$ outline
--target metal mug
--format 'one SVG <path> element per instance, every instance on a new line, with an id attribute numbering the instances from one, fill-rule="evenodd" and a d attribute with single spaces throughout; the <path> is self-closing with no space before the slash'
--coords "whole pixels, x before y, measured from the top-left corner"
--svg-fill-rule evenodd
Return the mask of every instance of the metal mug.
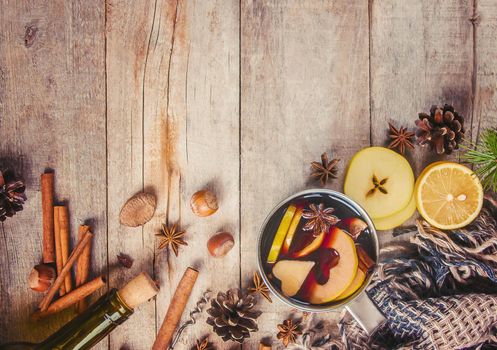
<path id="1" fill-rule="evenodd" d="M 371 219 L 363 208 L 345 195 L 336 191 L 324 189 L 310 189 L 295 194 L 281 201 L 270 213 L 266 218 L 261 228 L 257 244 L 258 260 L 258 265 L 261 276 L 265 283 L 274 295 L 284 303 L 292 307 L 303 311 L 312 312 L 325 312 L 345 307 L 348 311 L 368 334 L 372 334 L 378 326 L 385 321 L 385 317 L 366 293 L 365 290 L 370 283 L 378 263 L 379 255 L 379 243 L 375 227 Z M 298 303 L 284 295 L 275 287 L 267 276 L 263 268 L 264 260 L 262 247 L 265 235 L 275 234 L 271 232 L 266 232 L 266 227 L 275 214 L 285 205 L 299 197 L 304 198 L 313 196 L 329 196 L 332 200 L 344 203 L 358 213 L 361 219 L 367 223 L 374 247 L 375 253 L 375 266 L 361 286 L 357 291 L 350 296 L 337 302 L 323 305 L 314 305 Z"/>

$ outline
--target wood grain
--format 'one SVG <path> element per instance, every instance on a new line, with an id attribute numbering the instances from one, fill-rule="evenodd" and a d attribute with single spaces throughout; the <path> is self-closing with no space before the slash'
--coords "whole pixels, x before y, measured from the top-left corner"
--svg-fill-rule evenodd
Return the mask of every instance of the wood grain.
<path id="1" fill-rule="evenodd" d="M 93 253 L 93 272 L 106 271 L 107 251 L 106 227 L 105 92 L 104 7 L 101 1 L 69 2 L 61 1 L 39 2 L 2 0 L 0 7 L 0 157 L 22 174 L 26 182 L 28 199 L 24 210 L 0 226 L 0 276 L 2 281 L 0 288 L 0 343 L 13 340 L 40 341 L 57 329 L 74 315 L 70 312 L 52 317 L 35 326 L 28 318 L 35 309 L 42 296 L 28 289 L 26 280 L 31 267 L 41 261 L 42 215 L 39 178 L 46 168 L 55 169 L 55 192 L 57 201 L 67 201 L 71 215 L 71 227 L 78 227 L 80 221 L 93 218 L 95 229 L 95 247 Z M 102 348 L 107 348 L 106 341 L 102 341 Z"/>
<path id="2" fill-rule="evenodd" d="M 388 121 L 398 127 L 403 126 L 415 131 L 415 122 L 420 112 L 429 112 L 431 105 L 452 104 L 465 118 L 466 136 L 471 138 L 472 103 L 473 45 L 471 21 L 472 11 L 472 1 L 441 1 L 375 1 L 371 2 L 371 125 L 372 145 L 388 145 Z M 456 159 L 458 155 L 457 150 L 449 158 L 445 155 L 438 156 L 427 147 L 416 146 L 414 150 L 406 152 L 407 158 L 413 167 L 416 177 L 423 167 L 434 161 L 450 158 Z M 393 240 L 390 231 L 379 232 L 380 242 L 384 244 Z M 419 216 L 417 212 L 405 225 L 412 225 Z M 396 240 L 406 240 L 407 236 L 400 236 Z"/>
<path id="3" fill-rule="evenodd" d="M 495 45 L 495 40 L 497 33 L 497 3 L 490 0 L 477 0 L 475 11 L 472 21 L 474 24 L 475 32 L 476 65 L 477 69 L 475 79 L 476 84 L 474 117 L 473 128 L 476 132 L 480 132 L 489 127 L 497 128 L 497 63 L 495 59 L 497 52 L 497 48 Z"/>
<path id="4" fill-rule="evenodd" d="M 154 1 L 107 1 L 106 49 L 107 93 L 107 131 L 108 135 L 107 146 L 108 195 L 109 243 L 108 249 L 109 265 L 109 285 L 120 288 L 135 276 L 144 271 L 154 276 L 153 263 L 154 257 L 153 238 L 144 233 L 143 227 L 131 228 L 119 225 L 119 211 L 129 197 L 144 190 L 143 166 L 144 162 L 143 117 L 145 54 L 153 21 Z M 109 337 L 109 345 L 111 349 L 150 349 L 155 338 L 156 327 L 155 320 L 155 302 L 142 304 L 129 320 L 113 332 Z M 117 255 L 121 253 L 125 253 L 134 259 L 133 266 L 128 270 L 119 265 Z"/>
<path id="5" fill-rule="evenodd" d="M 373 1 L 371 12 L 371 99 L 372 141 L 373 145 L 386 145 L 388 138 L 388 122 L 414 130 L 416 121 L 420 112 L 429 112 L 431 105 L 452 104 L 458 112 L 464 116 L 467 136 L 471 136 L 472 102 L 473 46 L 471 18 L 472 14 L 472 1 L 428 1 Z M 433 156 L 434 152 L 426 148 L 417 147 L 414 152 L 408 152 L 416 173 L 425 165 L 434 160 L 447 158 L 443 156 Z"/>
<path id="6" fill-rule="evenodd" d="M 369 101 L 368 78 L 369 71 L 368 44 L 368 2 L 335 1 L 331 2 L 311 1 L 248 1 L 242 1 L 241 16 L 241 211 L 241 267 L 242 285 L 247 287 L 253 272 L 257 269 L 255 243 L 264 218 L 276 204 L 287 196 L 309 187 L 318 187 L 317 183 L 308 181 L 311 161 L 320 159 L 321 152 L 326 152 L 340 159 L 340 177 L 329 186 L 334 189 L 341 189 L 345 167 L 353 153 L 369 144 Z M 257 348 L 261 337 L 267 337 L 277 343 L 275 336 L 277 324 L 287 318 L 291 310 L 276 300 L 271 304 L 261 300 L 261 308 L 264 312 L 259 321 L 259 331 L 246 345 L 247 349 Z M 324 316 L 329 319 L 337 319 L 338 313 L 331 313 Z"/>
<path id="7" fill-rule="evenodd" d="M 179 280 L 187 267 L 192 266 L 199 270 L 199 275 L 181 322 L 186 321 L 189 312 L 203 292 L 209 288 L 215 292 L 239 285 L 239 161 L 238 112 L 239 80 L 238 1 L 211 2 L 199 1 L 158 2 L 150 50 L 148 51 L 147 70 L 145 77 L 144 128 L 145 163 L 144 170 L 146 185 L 155 189 L 158 199 L 157 217 L 144 230 L 152 237 L 160 228 L 161 223 L 172 224 L 176 223 L 187 232 L 185 238 L 189 245 L 180 249 L 178 258 L 171 251 L 156 252 L 155 271 L 161 285 L 161 290 L 157 298 L 157 325 L 161 324 Z M 195 216 L 190 208 L 190 198 L 193 193 L 205 187 L 218 195 L 219 209 L 213 216 L 202 218 Z M 232 232 L 235 238 L 235 248 L 223 259 L 215 259 L 209 256 L 206 245 L 208 239 L 219 230 Z M 187 329 L 180 339 L 177 349 L 190 349 L 197 340 L 212 332 L 202 318 L 195 326 Z M 212 337 L 214 343 L 221 347 L 220 338 Z"/>
<path id="8" fill-rule="evenodd" d="M 235 250 L 222 260 L 214 260 L 208 256 L 205 246 L 208 238 L 218 230 L 229 230 L 237 236 L 238 220 L 238 169 L 239 165 L 238 144 L 238 7 L 235 1 L 222 5 L 216 3 L 175 1 L 158 1 L 131 7 L 126 3 L 113 3 L 108 6 L 107 67 L 108 84 L 119 88 L 108 90 L 109 130 L 125 129 L 109 135 L 109 178 L 118 179 L 109 184 L 109 256 L 111 260 L 121 250 L 136 259 L 132 271 L 111 274 L 111 284 L 120 283 L 132 273 L 144 269 L 156 275 L 162 287 L 156 302 L 143 306 L 133 318 L 111 335 L 111 347 L 150 348 L 158 326 L 162 321 L 177 283 L 186 266 L 200 267 L 200 275 L 187 308 L 191 308 L 206 288 L 225 288 L 238 285 L 239 256 Z M 120 207 L 127 197 L 142 189 L 155 194 L 158 203 L 155 217 L 141 229 L 128 229 L 118 226 L 117 217 Z M 155 251 L 155 236 L 164 224 L 178 223 L 181 228 L 186 229 L 189 246 L 180 248 L 180 257 L 176 258 L 173 253 Z M 221 208 L 213 217 L 199 219 L 189 209 L 189 197 L 204 186 L 218 194 Z M 179 347 L 192 346 L 197 338 L 210 332 L 204 322 L 200 322 L 181 337 Z M 213 275 L 206 271 L 223 271 L 223 275 Z M 227 280 L 223 277 L 225 273 L 235 277 Z M 122 115 L 129 115 L 123 124 Z M 124 43 L 122 37 L 129 38 Z"/>
<path id="9" fill-rule="evenodd" d="M 94 348 L 99 349 L 150 349 L 183 272 L 190 265 L 201 271 L 181 322 L 204 291 L 210 289 L 215 293 L 234 287 L 248 287 L 256 267 L 256 239 L 265 216 L 281 199 L 302 189 L 320 186 L 309 179 L 309 164 L 326 151 L 332 157 L 340 158 L 339 178 L 326 187 L 341 191 L 346 165 L 355 152 L 368 145 L 386 145 L 388 121 L 414 129 L 414 119 L 433 104 L 451 103 L 465 116 L 467 136 L 474 140 L 482 129 L 497 126 L 497 72 L 495 40 L 497 33 L 497 6 L 492 0 L 348 1 L 301 0 L 284 2 L 275 0 L 228 0 L 60 1 L 0 0 L 0 170 L 9 165 L 26 179 L 28 200 L 24 210 L 0 225 L 0 279 L 9 283 L 0 283 L 0 343 L 13 340 L 40 341 L 75 315 L 67 311 L 34 326 L 28 318 L 42 297 L 26 288 L 26 278 L 32 266 L 41 260 L 42 221 L 39 176 L 47 168 L 55 169 L 55 202 L 68 204 L 72 231 L 86 220 L 95 234 L 92 255 L 92 276 L 109 274 L 109 286 L 120 287 L 143 270 L 161 282 L 158 298 L 139 307 L 130 319 Z M 119 225 L 119 211 L 127 199 L 141 190 L 155 194 L 158 203 L 155 217 L 143 227 L 130 228 Z M 261 339 L 272 342 L 275 348 L 282 348 L 276 337 L 276 326 L 294 311 L 275 300 L 272 305 L 261 299 L 259 329 L 242 348 L 256 349 Z M 163 224 L 178 223 L 189 245 L 180 249 L 179 257 L 157 250 L 155 235 Z M 201 316 L 196 325 L 187 328 L 175 349 L 189 349 L 206 334 L 218 349 L 238 346 L 220 341 Z M 188 208 L 191 195 L 204 187 L 217 193 L 220 209 L 211 217 L 199 218 Z M 220 230 L 234 233 L 236 247 L 223 259 L 210 258 L 206 248 L 207 239 Z M 427 150 L 418 149 L 408 156 L 416 172 L 437 157 Z M 122 252 L 135 259 L 131 270 L 119 266 L 116 256 Z M 380 236 L 382 243 L 405 239 L 384 231 Z M 338 320 L 338 311 L 321 316 L 329 320 Z M 78 235 L 72 232 L 73 247 Z"/>

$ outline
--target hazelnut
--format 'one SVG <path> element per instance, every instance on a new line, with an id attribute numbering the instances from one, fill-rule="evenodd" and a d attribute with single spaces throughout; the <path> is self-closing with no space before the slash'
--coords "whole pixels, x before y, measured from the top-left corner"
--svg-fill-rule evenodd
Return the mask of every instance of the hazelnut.
<path id="1" fill-rule="evenodd" d="M 232 234 L 228 232 L 220 232 L 211 237 L 207 243 L 207 247 L 210 254 L 214 257 L 223 257 L 233 248 L 234 244 L 234 240 Z"/>
<path id="2" fill-rule="evenodd" d="M 54 282 L 56 273 L 54 268 L 49 265 L 45 264 L 41 264 L 34 266 L 29 275 L 28 280 L 28 284 L 31 289 L 38 292 L 44 292 L 48 290 Z"/>
<path id="3" fill-rule="evenodd" d="M 209 216 L 213 214 L 217 211 L 218 207 L 217 200 L 215 194 L 210 191 L 206 190 L 202 190 L 193 194 L 190 203 L 191 208 L 194 214 L 198 216 L 203 217 Z"/>

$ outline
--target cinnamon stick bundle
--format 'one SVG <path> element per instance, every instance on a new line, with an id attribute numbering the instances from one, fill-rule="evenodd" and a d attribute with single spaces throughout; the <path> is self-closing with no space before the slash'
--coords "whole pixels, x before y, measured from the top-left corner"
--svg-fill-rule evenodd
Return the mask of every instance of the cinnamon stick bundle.
<path id="1" fill-rule="evenodd" d="M 67 262 L 64 266 L 49 290 L 42 300 L 39 306 L 41 312 L 46 311 L 53 299 L 57 291 L 61 286 L 63 284 L 68 273 L 70 273 L 72 267 L 76 261 L 83 252 L 85 247 L 93 237 L 93 233 L 87 232 L 81 241 L 79 241 L 75 248 L 69 257 Z"/>
<path id="2" fill-rule="evenodd" d="M 190 267 L 188 267 L 178 285 L 171 301 L 165 317 L 156 339 L 151 350 L 161 350 L 165 349 L 169 346 L 178 323 L 180 320 L 185 307 L 197 278 L 198 274 L 198 271 Z"/>
<path id="3" fill-rule="evenodd" d="M 78 258 L 76 267 L 75 282 L 76 287 L 83 285 L 87 281 L 89 274 L 90 267 L 91 245 L 91 240 L 85 247 L 80 257 Z M 86 225 L 80 225 L 78 233 L 78 241 L 81 241 L 84 236 L 90 229 L 90 227 Z M 87 307 L 87 300 L 84 298 L 78 302 L 77 307 L 77 311 L 80 313 L 84 311 Z"/>
<path id="4" fill-rule="evenodd" d="M 48 264 L 55 262 L 55 249 L 54 226 L 54 212 L 53 208 L 54 196 L 54 173 L 43 173 L 40 180 L 41 186 L 42 210 L 43 239 L 42 254 L 43 263 Z"/>
<path id="5" fill-rule="evenodd" d="M 54 206 L 54 239 L 55 243 L 56 263 L 56 267 L 57 275 L 60 275 L 63 267 L 62 251 L 60 233 L 59 215 L 61 206 Z M 62 284 L 59 291 L 59 295 L 62 296 L 66 293 L 65 286 L 66 285 Z"/>
<path id="6" fill-rule="evenodd" d="M 38 310 L 31 316 L 35 321 L 40 319 L 59 312 L 83 300 L 97 290 L 101 288 L 106 285 L 106 280 L 104 276 L 100 276 L 89 282 L 84 284 L 72 291 L 66 294 L 55 301 L 49 305 L 49 307 L 44 311 Z"/>
<path id="7" fill-rule="evenodd" d="M 68 212 L 68 208 L 65 206 L 60 206 L 59 213 L 59 228 L 61 247 L 61 252 L 62 262 L 64 266 L 66 264 L 69 256 L 70 248 L 70 237 Z M 71 273 L 68 273 L 65 278 L 64 284 L 66 293 L 71 291 L 72 289 Z"/>

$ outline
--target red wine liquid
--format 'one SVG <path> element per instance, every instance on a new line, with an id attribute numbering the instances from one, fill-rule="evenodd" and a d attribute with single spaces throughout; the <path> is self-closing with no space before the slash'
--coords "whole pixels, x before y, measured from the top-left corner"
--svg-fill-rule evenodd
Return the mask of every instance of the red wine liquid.
<path id="1" fill-rule="evenodd" d="M 308 210 L 310 204 L 318 205 L 323 203 L 325 208 L 331 207 L 334 208 L 333 214 L 341 220 L 349 217 L 361 218 L 361 214 L 347 202 L 342 199 L 323 192 L 323 193 L 304 195 L 293 199 L 285 203 L 275 212 L 266 225 L 261 242 L 261 247 L 264 271 L 270 280 L 272 285 L 281 292 L 281 282 L 273 276 L 272 271 L 274 264 L 267 263 L 267 258 L 276 233 L 285 212 L 290 205 L 301 206 Z M 304 230 L 304 226 L 308 220 L 301 217 L 287 254 L 279 254 L 277 261 L 284 260 L 295 260 L 312 261 L 315 263 L 307 278 L 314 278 L 316 282 L 322 285 L 326 284 L 329 279 L 331 269 L 337 265 L 340 259 L 339 253 L 334 249 L 320 247 L 311 253 L 305 256 L 297 258 L 291 256 L 300 251 L 311 243 L 317 236 L 316 232 Z M 367 227 L 355 240 L 356 246 L 360 246 L 365 254 L 370 257 L 372 261 L 376 261 L 376 243 Z M 294 302 L 309 305 L 305 290 L 300 290 L 297 294 L 291 298 Z M 340 227 L 340 220 L 335 226 Z M 327 304 L 334 304 L 333 301 Z M 345 228 L 341 227 L 344 232 Z M 302 286 L 306 285 L 305 281 Z"/>

